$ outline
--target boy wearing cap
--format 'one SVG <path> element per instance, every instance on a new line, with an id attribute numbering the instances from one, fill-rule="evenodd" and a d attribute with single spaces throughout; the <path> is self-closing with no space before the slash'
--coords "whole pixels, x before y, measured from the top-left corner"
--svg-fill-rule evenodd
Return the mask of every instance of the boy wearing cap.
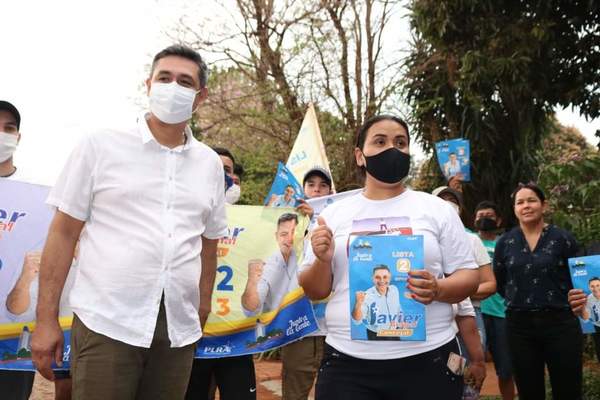
<path id="1" fill-rule="evenodd" d="M 313 385 L 317 371 L 321 362 L 326 332 L 321 326 L 321 329 L 302 339 L 284 346 L 281 351 L 282 363 L 282 400 L 306 400 Z M 332 194 L 332 179 L 330 173 L 324 168 L 315 166 L 306 173 L 303 179 L 303 188 L 306 198 L 316 198 Z M 300 204 L 296 210 L 312 219 L 314 212 L 311 206 L 305 200 L 300 200 Z"/>
<path id="2" fill-rule="evenodd" d="M 21 119 L 20 114 L 16 107 L 7 101 L 0 101 L 0 178 L 9 178 L 13 179 L 17 178 L 17 169 L 13 162 L 13 155 L 20 139 L 20 125 Z"/>

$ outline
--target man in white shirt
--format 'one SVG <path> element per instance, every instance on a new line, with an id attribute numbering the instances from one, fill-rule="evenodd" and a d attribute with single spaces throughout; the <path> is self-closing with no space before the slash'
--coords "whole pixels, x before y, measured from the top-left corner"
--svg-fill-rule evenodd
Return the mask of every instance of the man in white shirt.
<path id="1" fill-rule="evenodd" d="M 176 44 L 155 55 L 147 82 L 150 112 L 141 116 L 133 126 L 120 129 L 107 129 L 85 138 L 72 154 L 47 201 L 57 209 L 49 231 L 41 262 L 37 325 L 32 342 L 33 359 L 38 370 L 48 379 L 53 379 L 51 363 L 61 364 L 62 334 L 57 319 L 59 300 L 81 229 L 79 262 L 70 300 L 74 315 L 71 337 L 71 370 L 73 381 L 73 399 L 181 399 L 185 394 L 196 343 L 201 336 L 201 329 L 209 313 L 216 266 L 217 239 L 226 235 L 223 167 L 217 154 L 194 138 L 187 124 L 194 111 L 207 96 L 207 66 L 194 50 Z"/>
<path id="2" fill-rule="evenodd" d="M 13 155 L 20 139 L 20 124 L 21 120 L 20 113 L 14 105 L 7 101 L 2 100 L 0 103 L 0 178 L 10 178 L 14 179 L 17 169 L 13 162 Z"/>
<path id="3" fill-rule="evenodd" d="M 280 249 L 263 264 L 254 262 L 250 263 L 246 288 L 242 296 L 242 304 L 248 315 L 277 310 L 285 295 L 298 287 L 297 272 L 297 261 L 295 252 L 293 248 L 295 231 L 298 220 L 297 214 L 285 213 L 278 218 L 276 238 Z"/>

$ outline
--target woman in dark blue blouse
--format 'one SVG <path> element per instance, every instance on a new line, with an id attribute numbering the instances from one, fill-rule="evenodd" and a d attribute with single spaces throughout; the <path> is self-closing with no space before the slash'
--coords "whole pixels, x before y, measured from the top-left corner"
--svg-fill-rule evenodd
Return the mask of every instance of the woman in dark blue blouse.
<path id="1" fill-rule="evenodd" d="M 510 356 L 512 360 L 514 374 L 520 400 L 545 400 L 544 365 L 548 367 L 554 400 L 581 400 L 582 370 L 582 335 L 579 323 L 569 306 L 567 295 L 572 286 L 569 274 L 567 259 L 576 255 L 577 243 L 570 233 L 556 226 L 545 223 L 543 215 L 546 208 L 545 195 L 534 183 L 520 184 L 513 193 L 514 209 L 519 225 L 502 236 L 498 241 L 495 249 L 494 266 L 498 291 L 506 300 L 507 309 L 506 316 Z"/>

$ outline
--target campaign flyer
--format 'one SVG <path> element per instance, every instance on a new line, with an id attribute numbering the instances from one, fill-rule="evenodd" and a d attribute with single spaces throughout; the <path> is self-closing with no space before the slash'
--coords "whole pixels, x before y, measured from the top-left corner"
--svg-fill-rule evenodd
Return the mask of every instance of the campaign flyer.
<path id="1" fill-rule="evenodd" d="M 279 161 L 277 173 L 270 190 L 264 201 L 264 205 L 271 207 L 287 207 L 294 208 L 299 204 L 298 199 L 305 199 L 303 188 L 302 186 L 287 167 L 280 162 Z"/>
<path id="2" fill-rule="evenodd" d="M 426 340 L 425 306 L 410 297 L 410 291 L 406 288 L 409 271 L 424 269 L 424 244 L 422 235 L 382 235 L 378 236 L 357 236 L 349 245 L 349 285 L 351 324 L 351 339 L 356 340 L 391 340 L 422 341 Z"/>
<path id="3" fill-rule="evenodd" d="M 600 255 L 571 258 L 568 260 L 573 287 L 577 289 L 581 289 L 588 295 L 586 304 L 583 311 L 583 315 L 580 319 L 583 333 L 589 333 L 600 332 Z"/>
<path id="4" fill-rule="evenodd" d="M 435 143 L 436 152 L 439 165 L 444 176 L 448 180 L 452 177 L 457 176 L 461 181 L 468 182 L 470 181 L 470 145 L 468 140 L 462 139 L 452 139 Z"/>

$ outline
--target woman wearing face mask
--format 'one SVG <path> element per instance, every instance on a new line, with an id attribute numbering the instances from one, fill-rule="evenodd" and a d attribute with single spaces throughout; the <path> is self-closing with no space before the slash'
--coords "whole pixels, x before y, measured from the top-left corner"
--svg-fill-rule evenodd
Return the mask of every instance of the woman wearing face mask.
<path id="1" fill-rule="evenodd" d="M 444 201 L 432 195 L 407 189 L 403 183 L 410 166 L 408 126 L 398 117 L 383 115 L 367 120 L 358 132 L 355 152 L 356 164 L 365 172 L 366 178 L 363 192 L 329 205 L 318 218 L 318 225 L 312 232 L 311 241 L 299 280 L 307 295 L 314 300 L 330 297 L 326 313 L 328 332 L 324 357 L 319 372 L 316 389 L 316 400 L 337 398 L 358 399 L 461 399 L 463 386 L 462 376 L 453 373 L 448 367 L 448 361 L 454 359 L 451 353 L 459 354 L 452 322 L 453 317 L 452 304 L 460 301 L 476 291 L 478 283 L 478 276 L 469 241 L 456 212 Z M 399 231 L 395 221 L 409 221 L 409 227 L 401 227 L 424 238 L 425 270 L 411 271 L 407 286 L 413 299 L 426 305 L 426 341 L 407 341 L 351 340 L 351 294 L 349 290 L 349 265 L 347 249 L 353 223 L 365 219 L 376 219 L 385 228 L 384 235 Z"/>
<path id="2" fill-rule="evenodd" d="M 513 371 L 520 400 L 545 399 L 544 366 L 548 367 L 554 400 L 581 400 L 582 369 L 582 334 L 578 320 L 572 312 L 567 299 L 568 291 L 572 288 L 567 259 L 576 255 L 577 243 L 570 233 L 554 225 L 545 223 L 543 215 L 546 209 L 546 201 L 543 191 L 533 183 L 520 184 L 513 193 L 514 209 L 519 225 L 503 235 L 498 241 L 495 249 L 494 266 L 498 291 L 506 300 L 506 317 L 509 352 L 512 361 Z"/>

